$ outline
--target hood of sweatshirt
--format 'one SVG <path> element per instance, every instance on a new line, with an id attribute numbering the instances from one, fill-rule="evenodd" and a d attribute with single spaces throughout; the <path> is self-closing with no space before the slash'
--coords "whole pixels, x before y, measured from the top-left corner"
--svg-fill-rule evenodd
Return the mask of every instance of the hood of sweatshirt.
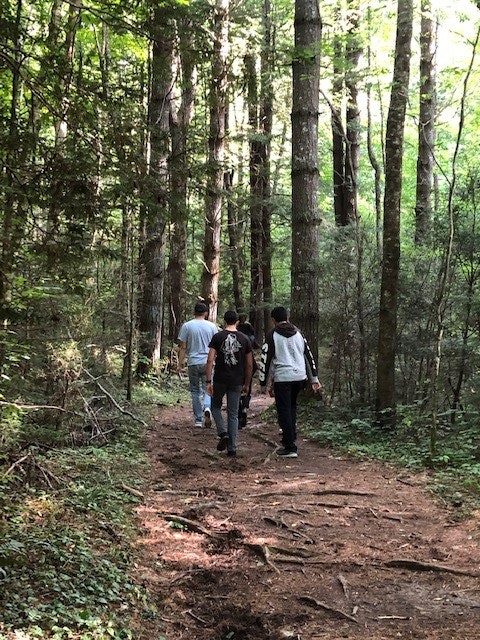
<path id="1" fill-rule="evenodd" d="M 289 322 L 283 322 L 276 325 L 273 332 L 276 332 L 285 338 L 289 338 L 295 335 L 299 331 L 294 325 Z"/>

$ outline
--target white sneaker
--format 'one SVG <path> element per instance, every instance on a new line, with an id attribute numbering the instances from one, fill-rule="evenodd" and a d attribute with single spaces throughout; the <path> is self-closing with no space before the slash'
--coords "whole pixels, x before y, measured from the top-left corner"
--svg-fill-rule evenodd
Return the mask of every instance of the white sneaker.
<path id="1" fill-rule="evenodd" d="M 204 411 L 204 424 L 205 428 L 210 428 L 212 425 L 212 417 L 210 408 L 206 408 Z"/>

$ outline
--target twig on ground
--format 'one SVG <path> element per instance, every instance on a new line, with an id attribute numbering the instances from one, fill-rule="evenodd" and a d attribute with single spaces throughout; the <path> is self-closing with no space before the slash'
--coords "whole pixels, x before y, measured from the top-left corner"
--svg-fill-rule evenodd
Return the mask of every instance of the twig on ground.
<path id="1" fill-rule="evenodd" d="M 342 587 L 343 592 L 346 599 L 347 598 L 348 600 L 347 582 L 345 578 L 342 574 L 338 574 L 338 579 Z"/>
<path id="2" fill-rule="evenodd" d="M 185 611 L 185 613 L 191 616 L 191 617 L 205 625 L 209 625 L 210 623 L 207 621 L 201 618 L 195 614 L 190 610 Z"/>
<path id="3" fill-rule="evenodd" d="M 272 568 L 278 573 L 280 573 L 280 571 L 270 559 L 270 551 L 268 545 L 264 545 L 256 543 L 244 542 L 244 545 L 256 552 L 265 562 L 268 565 Z"/>

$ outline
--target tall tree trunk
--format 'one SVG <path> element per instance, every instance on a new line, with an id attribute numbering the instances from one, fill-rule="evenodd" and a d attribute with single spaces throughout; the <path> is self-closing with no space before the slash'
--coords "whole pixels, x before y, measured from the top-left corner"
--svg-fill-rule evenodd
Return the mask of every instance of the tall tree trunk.
<path id="1" fill-rule="evenodd" d="M 274 52 L 275 50 L 272 29 L 271 0 L 264 0 L 263 9 L 263 18 L 264 26 L 260 70 L 261 74 L 260 95 L 260 119 L 261 141 L 264 148 L 261 155 L 262 159 L 262 166 L 261 173 L 263 185 L 262 190 L 262 243 L 263 247 L 262 258 L 264 312 L 263 317 L 263 322 L 258 324 L 256 334 L 261 340 L 270 325 L 270 306 L 273 298 L 272 277 L 271 217 L 272 213 L 271 190 L 271 144 L 273 120 L 273 104 L 274 100 L 273 91 Z"/>
<path id="2" fill-rule="evenodd" d="M 361 53 L 359 34 L 359 0 L 347 0 L 347 14 L 348 26 L 345 56 L 347 66 L 345 76 L 346 97 L 347 101 L 346 110 L 346 133 L 345 176 L 345 194 L 344 198 L 345 214 L 345 220 L 354 224 L 358 218 L 358 177 L 360 142 L 360 112 L 358 104 L 358 64 Z"/>
<path id="3" fill-rule="evenodd" d="M 205 301 L 209 306 L 209 319 L 215 323 L 218 309 L 218 288 L 220 257 L 220 235 L 221 231 L 224 175 L 224 161 L 228 79 L 227 74 L 228 41 L 229 21 L 229 0 L 216 0 L 214 20 L 214 47 L 212 67 L 212 76 L 209 99 L 210 105 L 210 119 L 209 146 L 205 208 L 204 266 L 202 276 L 202 295 Z"/>
<path id="4" fill-rule="evenodd" d="M 292 319 L 300 325 L 307 336 L 315 359 L 318 355 L 319 313 L 319 234 L 320 218 L 318 208 L 318 185 L 319 181 L 318 160 L 318 123 L 320 59 L 322 24 L 317 0 L 295 0 L 295 46 L 293 64 L 292 143 L 292 280 L 291 285 Z"/>
<path id="5" fill-rule="evenodd" d="M 244 58 L 247 93 L 249 136 L 249 160 L 250 212 L 250 253 L 251 257 L 250 270 L 250 311 L 249 318 L 257 335 L 260 328 L 260 324 L 263 320 L 263 278 L 262 261 L 263 247 L 262 224 L 263 198 L 261 173 L 262 167 L 262 147 L 260 139 L 258 104 L 258 89 L 256 59 L 254 55 L 248 54 Z"/>
<path id="6" fill-rule="evenodd" d="M 181 100 L 178 112 L 172 109 L 170 125 L 172 140 L 172 151 L 170 161 L 170 172 L 172 189 L 171 200 L 171 220 L 173 225 L 168 266 L 170 328 L 170 338 L 174 341 L 184 320 L 186 303 L 185 280 L 187 261 L 187 227 L 188 209 L 187 204 L 189 164 L 188 159 L 188 134 L 193 112 L 196 90 L 196 76 L 192 40 L 187 24 L 179 24 L 180 48 L 181 82 Z"/>
<path id="7" fill-rule="evenodd" d="M 51 173 L 52 177 L 50 202 L 47 221 L 47 244 L 46 242 L 48 264 L 51 269 L 57 258 L 57 239 L 60 222 L 60 206 L 64 184 L 65 145 L 67 140 L 68 130 L 68 117 L 70 108 L 71 88 L 74 66 L 75 43 L 77 31 L 80 25 L 82 6 L 82 0 L 73 0 L 69 4 L 68 17 L 65 29 L 65 39 L 60 55 L 55 51 L 58 64 L 54 92 L 56 99 L 56 106 L 59 115 L 55 123 L 55 151 L 52 162 Z M 53 23 L 57 15 L 52 14 L 52 46 L 56 31 L 56 27 Z"/>
<path id="8" fill-rule="evenodd" d="M 139 258 L 142 287 L 139 303 L 139 360 L 137 366 L 137 374 L 142 376 L 147 374 L 160 358 L 163 316 L 166 233 L 166 224 L 168 217 L 169 189 L 168 159 L 170 151 L 169 121 L 173 79 L 172 75 L 174 27 L 167 14 L 168 9 L 156 8 L 153 12 L 153 18 L 151 27 L 152 41 L 152 64 L 151 93 L 149 107 L 148 175 L 146 176 L 145 203 L 145 211 L 143 223 L 144 239 Z"/>
<path id="9" fill-rule="evenodd" d="M 435 22 L 432 16 L 431 0 L 422 0 L 421 12 L 420 55 L 420 88 L 418 138 L 417 176 L 416 180 L 415 231 L 415 243 L 419 245 L 424 243 L 428 238 L 431 224 L 432 210 L 431 195 L 433 183 L 436 97 L 435 92 Z"/>
<path id="10" fill-rule="evenodd" d="M 243 294 L 242 280 L 246 270 L 244 253 L 242 246 L 242 228 L 237 213 L 238 209 L 232 199 L 232 190 L 233 184 L 234 170 L 224 172 L 224 187 L 227 200 L 227 212 L 229 251 L 229 265 L 232 275 L 232 289 L 235 307 L 239 313 L 243 313 L 245 309 L 245 302 Z"/>
<path id="11" fill-rule="evenodd" d="M 16 177 L 19 163 L 20 133 L 18 127 L 18 115 L 19 101 L 22 88 L 22 81 L 21 68 L 22 60 L 21 33 L 20 26 L 22 18 L 22 0 L 17 0 L 16 13 L 11 29 L 12 50 L 15 52 L 11 67 L 12 73 L 9 120 L 8 118 L 8 135 L 5 158 L 5 194 L 2 229 L 0 264 L 0 316 L 4 329 L 9 324 L 12 284 L 14 273 L 15 254 L 21 240 L 24 227 L 26 214 L 22 202 L 22 197 L 18 188 Z M 3 346 L 0 350 L 0 367 L 3 363 L 5 356 Z"/>
<path id="12" fill-rule="evenodd" d="M 395 364 L 397 329 L 397 315 L 398 283 L 400 263 L 400 215 L 402 184 L 402 166 L 404 129 L 409 80 L 413 13 L 412 0 L 398 0 L 397 27 L 394 69 L 386 133 L 386 155 L 385 178 L 383 258 L 380 299 L 377 365 L 377 390 L 376 407 L 380 422 L 386 425 L 393 425 L 395 421 Z"/>

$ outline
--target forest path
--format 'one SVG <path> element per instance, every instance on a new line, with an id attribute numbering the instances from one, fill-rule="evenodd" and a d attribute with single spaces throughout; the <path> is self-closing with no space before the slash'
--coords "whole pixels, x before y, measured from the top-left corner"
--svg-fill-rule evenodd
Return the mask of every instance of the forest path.
<path id="1" fill-rule="evenodd" d="M 478 514 L 458 523 L 426 490 L 426 477 L 372 462 L 360 462 L 336 455 L 299 435 L 299 458 L 282 460 L 273 454 L 278 438 L 278 426 L 262 421 L 261 413 L 273 400 L 257 393 L 252 399 L 247 428 L 239 432 L 238 453 L 236 460 L 216 451 L 216 429 L 193 429 L 190 405 L 160 409 L 150 428 L 147 444 L 152 470 L 144 501 L 136 512 L 143 535 L 139 540 L 137 571 L 145 584 L 154 592 L 158 608 L 156 619 L 139 621 L 139 640 L 280 640 L 284 638 L 307 640 L 347 638 L 377 640 L 405 638 L 437 640 L 478 640 L 480 636 L 480 531 Z"/>

